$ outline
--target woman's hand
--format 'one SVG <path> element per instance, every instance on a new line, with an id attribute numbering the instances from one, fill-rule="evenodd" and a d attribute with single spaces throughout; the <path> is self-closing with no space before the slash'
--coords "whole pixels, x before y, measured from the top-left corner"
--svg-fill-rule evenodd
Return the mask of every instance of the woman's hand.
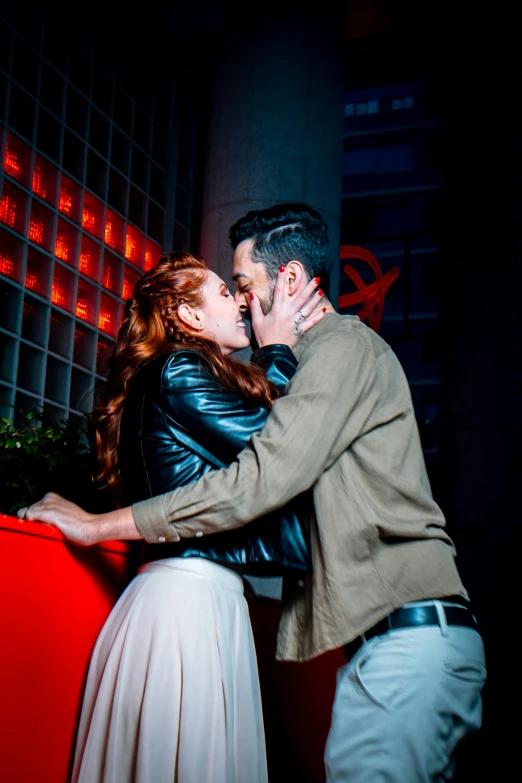
<path id="1" fill-rule="evenodd" d="M 281 271 L 276 282 L 272 307 L 268 314 L 263 314 L 259 300 L 255 294 L 250 294 L 250 308 L 252 327 L 258 347 L 274 344 L 285 344 L 292 348 L 297 344 L 299 338 L 323 318 L 327 310 L 323 305 L 323 294 L 321 290 L 316 291 L 319 282 L 319 278 L 312 279 L 301 291 L 291 295 L 286 291 L 285 282 L 286 275 L 285 271 Z"/>
<path id="2" fill-rule="evenodd" d="M 21 519 L 41 522 L 52 525 L 59 529 L 65 538 L 81 546 L 90 546 L 107 540 L 129 540 L 142 538 L 135 525 L 132 513 L 130 508 L 120 509 L 102 514 L 91 514 L 57 494 L 52 492 L 46 494 L 42 499 L 26 508 L 21 508 L 16 515 Z"/>

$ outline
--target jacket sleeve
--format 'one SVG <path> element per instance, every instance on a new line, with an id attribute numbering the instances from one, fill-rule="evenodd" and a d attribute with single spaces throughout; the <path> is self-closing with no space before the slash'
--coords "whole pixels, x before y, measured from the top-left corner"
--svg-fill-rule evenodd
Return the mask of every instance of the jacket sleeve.
<path id="1" fill-rule="evenodd" d="M 260 348 L 253 352 L 250 361 L 255 364 L 264 369 L 267 377 L 278 389 L 281 394 L 283 394 L 289 382 L 294 375 L 297 368 L 297 360 L 292 351 L 287 345 L 281 344 L 272 344 Z"/>
<path id="2" fill-rule="evenodd" d="M 262 406 L 250 403 L 234 392 L 226 389 L 217 382 L 203 358 L 194 351 L 177 351 L 169 360 L 163 369 L 161 388 L 161 403 L 166 416 L 182 427 L 198 442 L 220 461 L 229 464 L 233 461 L 246 445 L 253 434 L 261 430 L 268 416 L 268 410 Z M 271 380 L 284 388 L 295 370 L 297 363 L 290 349 L 286 346 L 274 345 L 265 348 L 259 362 Z"/>
<path id="3" fill-rule="evenodd" d="M 136 525 L 146 540 L 156 542 L 160 536 L 171 541 L 241 526 L 284 505 L 292 498 L 310 488 L 350 444 L 368 428 L 380 396 L 375 391 L 376 380 L 375 361 L 366 344 L 354 331 L 321 334 L 304 352 L 286 395 L 276 401 L 265 426 L 261 432 L 253 436 L 249 444 L 230 467 L 209 473 L 188 487 L 136 504 L 132 508 Z"/>

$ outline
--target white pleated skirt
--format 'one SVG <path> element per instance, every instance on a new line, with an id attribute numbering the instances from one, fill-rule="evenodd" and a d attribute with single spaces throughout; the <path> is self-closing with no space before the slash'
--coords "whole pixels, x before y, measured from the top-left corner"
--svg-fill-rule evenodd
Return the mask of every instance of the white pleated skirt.
<path id="1" fill-rule="evenodd" d="M 264 783 L 268 782 L 262 712 L 256 656 L 242 578 L 231 570 L 202 558 L 171 558 L 146 564 L 120 597 L 98 637 L 91 660 L 81 714 L 71 783 Z"/>

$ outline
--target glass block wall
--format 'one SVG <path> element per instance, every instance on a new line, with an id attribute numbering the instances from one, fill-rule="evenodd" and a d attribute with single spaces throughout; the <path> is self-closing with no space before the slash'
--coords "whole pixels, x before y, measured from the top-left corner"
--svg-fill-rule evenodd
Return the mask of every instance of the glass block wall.
<path id="1" fill-rule="evenodd" d="M 122 315 L 124 302 L 131 294 L 136 279 L 154 264 L 163 250 L 175 246 L 189 249 L 192 194 L 193 149 L 175 116 L 173 76 L 155 69 L 128 51 L 92 13 L 83 26 L 63 23 L 46 11 L 45 3 L 27 19 L 14 3 L 0 18 L 0 295 L 0 414 L 14 420 L 21 412 L 38 406 L 53 421 L 90 411 L 96 382 L 103 378 Z"/>

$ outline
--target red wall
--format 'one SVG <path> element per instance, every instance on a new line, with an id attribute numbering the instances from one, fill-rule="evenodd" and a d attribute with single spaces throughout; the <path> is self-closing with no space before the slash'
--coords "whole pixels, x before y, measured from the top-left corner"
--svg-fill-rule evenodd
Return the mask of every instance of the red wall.
<path id="1" fill-rule="evenodd" d="M 2 598 L 0 627 L 0 779 L 14 783 L 67 783 L 83 688 L 91 650 L 108 613 L 137 568 L 137 550 L 121 542 L 111 542 L 91 548 L 83 548 L 64 542 L 61 534 L 52 527 L 0 515 L 0 594 Z M 275 662 L 274 655 L 279 605 L 275 600 L 255 598 L 249 601 L 259 663 L 271 783 L 322 783 L 324 779 L 322 755 L 329 723 L 337 667 L 344 662 L 339 650 L 304 664 Z"/>

